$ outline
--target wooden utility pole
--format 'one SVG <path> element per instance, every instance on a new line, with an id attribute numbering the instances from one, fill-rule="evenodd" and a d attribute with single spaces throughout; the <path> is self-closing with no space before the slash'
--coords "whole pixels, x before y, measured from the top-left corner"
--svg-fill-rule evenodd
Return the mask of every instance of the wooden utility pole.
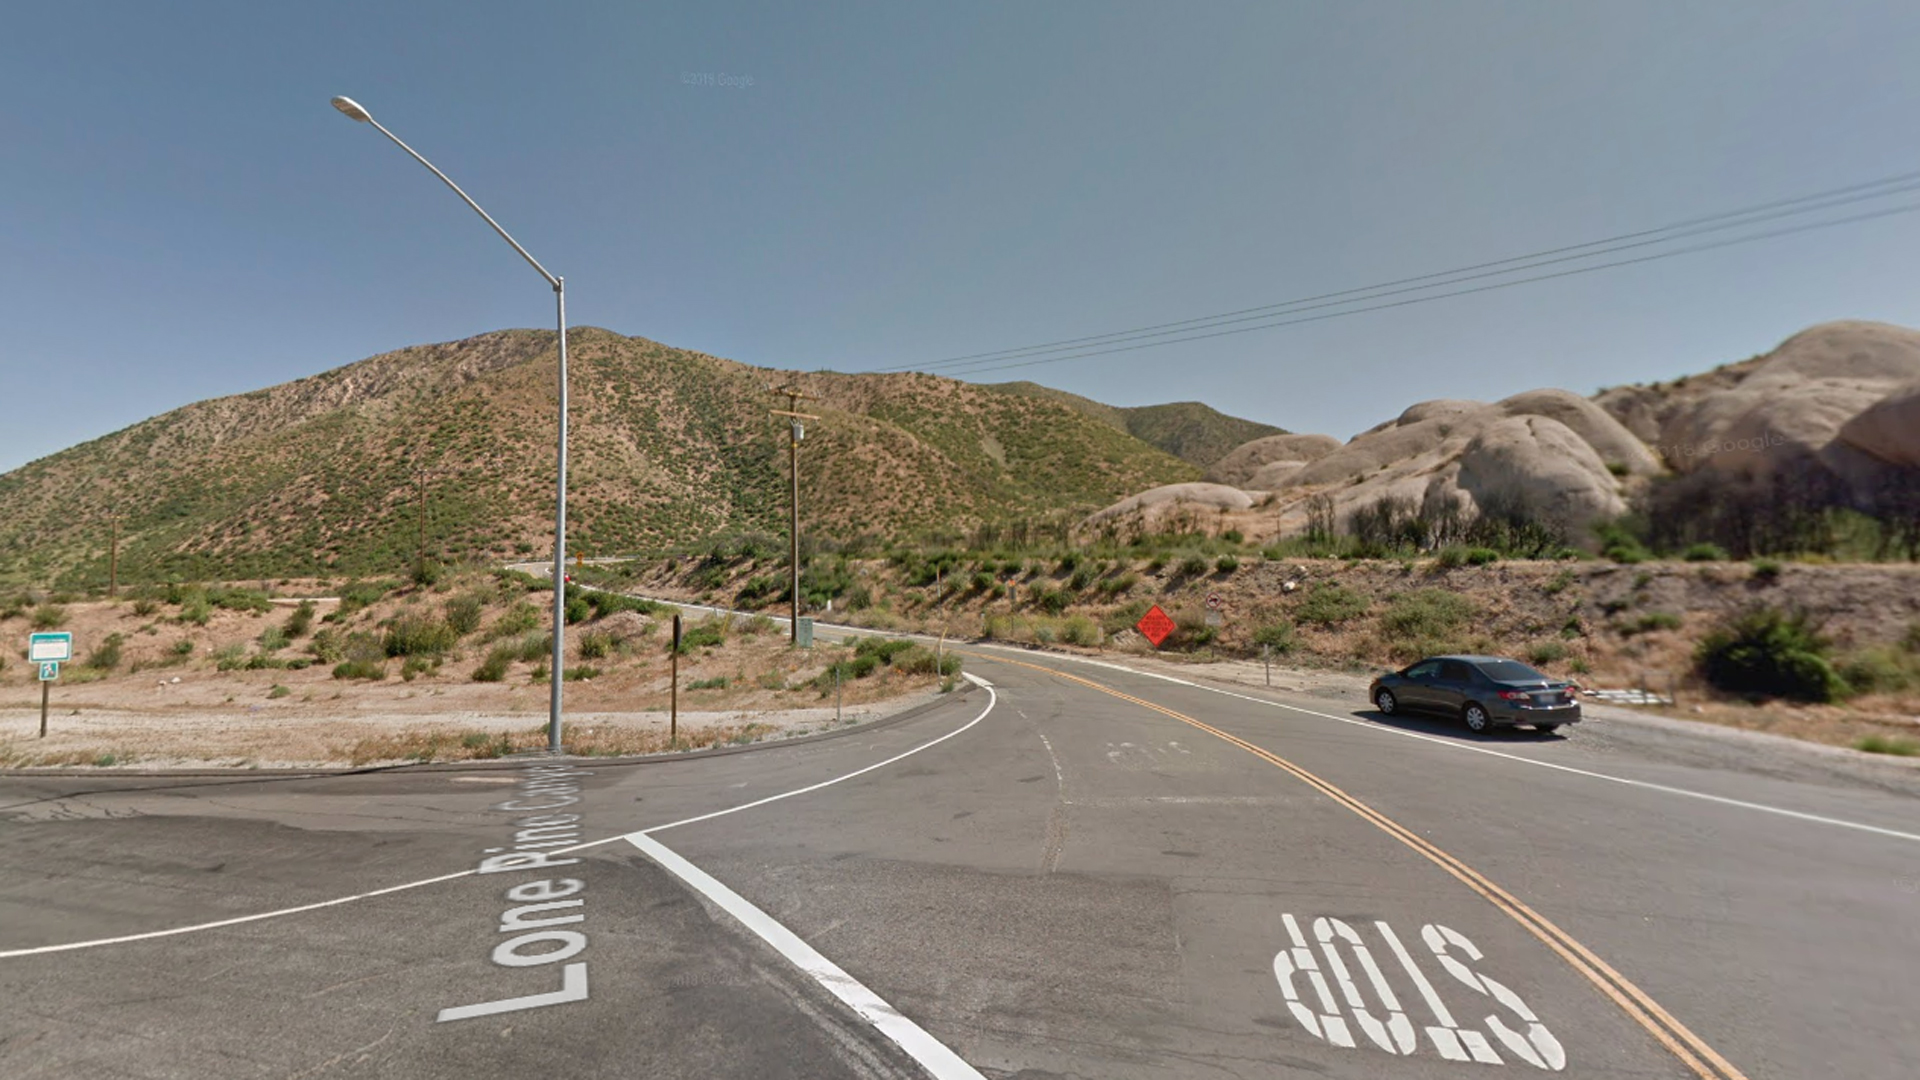
<path id="1" fill-rule="evenodd" d="M 110 553 L 108 598 L 112 598 L 116 595 L 117 585 L 117 515 L 111 515 L 110 520 Z"/>
<path id="2" fill-rule="evenodd" d="M 417 529 L 416 568 L 423 567 L 426 560 L 426 537 L 427 505 L 425 481 L 430 478 L 437 478 L 450 475 L 461 470 L 416 468 L 412 471 L 416 487 L 417 509 Z"/>
<path id="3" fill-rule="evenodd" d="M 814 396 L 803 393 L 797 385 L 789 384 L 782 387 L 770 388 L 772 393 L 789 398 L 789 408 L 785 410 L 770 410 L 771 414 L 788 418 L 790 426 L 789 459 L 791 492 L 790 517 L 790 641 L 797 645 L 799 640 L 798 623 L 800 602 L 798 546 L 798 504 L 799 488 L 797 470 L 797 445 L 804 435 L 803 420 L 816 420 L 820 417 L 797 412 L 800 400 L 810 400 Z"/>

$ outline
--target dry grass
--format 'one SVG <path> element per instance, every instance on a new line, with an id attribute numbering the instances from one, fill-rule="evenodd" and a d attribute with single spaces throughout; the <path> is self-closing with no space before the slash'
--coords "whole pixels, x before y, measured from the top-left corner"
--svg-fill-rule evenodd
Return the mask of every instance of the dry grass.
<path id="1" fill-rule="evenodd" d="M 460 732 L 414 729 L 360 739 L 335 751 L 335 757 L 356 766 L 398 761 L 443 762 L 496 759 L 516 753 L 545 750 L 548 744 L 547 729 L 542 726 L 509 732 L 466 731 Z M 751 743 L 779 734 L 780 728 L 770 724 L 750 722 L 740 724 L 712 725 L 683 730 L 672 742 L 664 728 L 606 725 L 563 732 L 564 752 L 578 756 L 635 756 Z"/>

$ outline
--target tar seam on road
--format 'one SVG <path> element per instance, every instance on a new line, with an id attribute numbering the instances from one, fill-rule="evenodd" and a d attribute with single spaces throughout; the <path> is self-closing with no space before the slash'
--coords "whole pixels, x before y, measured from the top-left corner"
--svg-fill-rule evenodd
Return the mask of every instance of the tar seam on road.
<path id="1" fill-rule="evenodd" d="M 0 951 L 0 959 L 46 954 L 141 941 L 225 927 L 317 910 L 474 875 L 476 871 L 470 869 L 353 895 L 282 909 L 210 922 L 116 937 Z M 549 853 L 554 855 L 563 854 L 712 819 L 817 790 L 864 774 L 893 763 L 959 735 L 981 722 L 995 707 L 997 699 L 990 684 L 968 673 L 967 678 L 989 691 L 987 707 L 965 725 L 893 757 L 826 781 L 718 811 L 570 847 Z"/>
<path id="2" fill-rule="evenodd" d="M 1224 740 L 1282 769 L 1420 854 L 1490 902 L 1550 948 L 1646 1030 L 1702 1080 L 1747 1080 L 1745 1075 L 1625 977 L 1560 928 L 1474 869 L 1318 776 L 1254 744 L 1170 708 L 1081 677 L 1040 665 L 1002 657 L 990 658 L 1052 675 L 1162 714 Z"/>

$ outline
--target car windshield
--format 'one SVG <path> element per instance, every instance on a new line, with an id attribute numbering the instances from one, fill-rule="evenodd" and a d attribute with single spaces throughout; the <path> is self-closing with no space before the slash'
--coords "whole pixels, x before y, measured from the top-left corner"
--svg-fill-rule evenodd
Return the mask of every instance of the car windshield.
<path id="1" fill-rule="evenodd" d="M 1484 674 L 1493 681 L 1506 683 L 1551 681 L 1548 676 L 1525 664 L 1510 659 L 1497 659 L 1476 662 L 1475 666 Z"/>

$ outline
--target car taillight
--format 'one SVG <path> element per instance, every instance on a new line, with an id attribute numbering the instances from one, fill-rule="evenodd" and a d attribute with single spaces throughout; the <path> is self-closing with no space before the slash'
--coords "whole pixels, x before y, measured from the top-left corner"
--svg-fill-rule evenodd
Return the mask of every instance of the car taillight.
<path id="1" fill-rule="evenodd" d="M 1529 692 L 1514 690 L 1499 691 L 1498 696 L 1504 700 L 1513 701 L 1532 701 L 1532 696 Z"/>

